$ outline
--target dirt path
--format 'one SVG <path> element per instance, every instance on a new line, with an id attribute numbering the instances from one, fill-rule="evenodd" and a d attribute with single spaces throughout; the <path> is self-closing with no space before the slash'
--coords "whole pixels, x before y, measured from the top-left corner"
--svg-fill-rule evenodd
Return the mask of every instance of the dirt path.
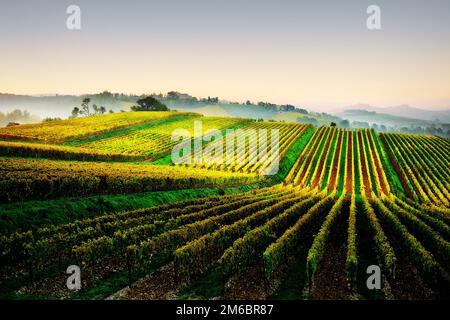
<path id="1" fill-rule="evenodd" d="M 399 241 L 390 228 L 386 224 L 381 221 L 383 229 L 394 251 L 397 261 L 396 260 L 395 279 L 390 283 L 392 292 L 395 299 L 406 300 L 423 300 L 436 299 L 436 295 L 420 276 L 418 271 L 414 266 L 410 258 L 410 254 Z"/>
<path id="2" fill-rule="evenodd" d="M 321 260 L 318 271 L 314 277 L 311 289 L 310 296 L 311 299 L 318 300 L 330 299 L 334 300 L 351 299 L 350 293 L 348 289 L 345 270 L 345 266 L 347 250 L 347 235 L 349 208 L 348 202 L 346 201 L 343 206 L 342 211 L 332 229 L 328 240 L 325 247 L 324 255 Z"/>
<path id="3" fill-rule="evenodd" d="M 358 264 L 356 289 L 358 294 L 364 298 L 370 300 L 389 299 L 393 298 L 390 292 L 390 287 L 386 280 L 388 279 L 383 279 L 382 290 L 369 290 L 366 283 L 368 276 L 366 272 L 368 266 L 373 265 L 381 265 L 379 258 L 377 254 L 376 245 L 374 239 L 373 240 L 374 234 L 370 226 L 368 218 L 361 203 L 357 203 L 357 232 L 358 254 Z"/>
<path id="4" fill-rule="evenodd" d="M 19 289 L 18 293 L 39 296 L 50 296 L 56 299 L 63 299 L 73 295 L 74 292 L 68 289 L 66 283 L 68 276 L 65 269 L 64 269 L 51 276 L 41 278 Z M 103 264 L 96 264 L 95 266 L 87 267 L 81 269 L 81 283 L 83 290 L 95 287 L 96 283 L 124 269 L 123 259 L 120 257 L 106 257 Z"/>
<path id="5" fill-rule="evenodd" d="M 174 268 L 172 262 L 159 270 L 133 283 L 131 287 L 127 287 L 119 291 L 107 298 L 107 300 L 163 300 L 174 299 L 177 289 L 174 279 Z"/>
<path id="6" fill-rule="evenodd" d="M 322 130 L 318 136 L 308 157 L 305 160 L 305 164 L 303 167 L 301 172 L 299 172 L 299 181 L 303 178 L 310 163 L 316 154 L 317 151 L 323 138 L 326 133 L 326 130 Z"/>
<path id="7" fill-rule="evenodd" d="M 383 193 L 387 195 L 387 188 L 385 182 L 383 178 L 383 171 L 382 166 L 378 160 L 377 156 L 376 155 L 375 147 L 374 143 L 372 139 L 372 135 L 367 131 L 366 133 L 371 151 L 372 157 L 374 160 L 375 165 L 379 179 L 380 186 Z"/>
<path id="8" fill-rule="evenodd" d="M 262 261 L 253 266 L 248 268 L 232 276 L 225 286 L 224 294 L 223 295 L 223 299 L 230 300 L 265 300 L 267 297 L 267 292 L 262 264 Z"/>
<path id="9" fill-rule="evenodd" d="M 340 131 L 339 134 L 338 140 L 335 149 L 335 153 L 331 169 L 331 173 L 329 181 L 328 189 L 329 191 L 333 190 L 336 182 L 337 173 L 338 165 L 340 158 L 342 143 L 343 135 L 343 131 Z"/>
<path id="10" fill-rule="evenodd" d="M 352 135 L 350 130 L 349 132 L 348 137 L 348 142 L 347 159 L 346 164 L 347 162 L 347 173 L 345 189 L 347 193 L 353 193 L 353 170 L 352 172 L 353 165 L 352 167 L 353 159 L 353 133 Z"/>
<path id="11" fill-rule="evenodd" d="M 365 188 L 366 195 L 370 198 L 371 192 L 371 188 L 369 179 L 370 179 L 368 170 L 366 166 L 365 158 L 364 153 L 364 147 L 362 138 L 361 131 L 358 131 L 358 140 L 359 144 L 360 162 L 362 171 L 364 188 Z"/>
<path id="12" fill-rule="evenodd" d="M 335 131 L 333 131 L 333 132 L 329 134 L 328 139 L 325 146 L 324 145 L 324 150 L 319 163 L 318 165 L 318 169 L 312 183 L 312 188 L 316 187 L 317 183 L 318 183 L 322 172 L 324 167 L 325 162 L 327 158 L 328 153 L 330 148 L 330 146 L 333 140 L 334 134 L 335 136 Z"/>

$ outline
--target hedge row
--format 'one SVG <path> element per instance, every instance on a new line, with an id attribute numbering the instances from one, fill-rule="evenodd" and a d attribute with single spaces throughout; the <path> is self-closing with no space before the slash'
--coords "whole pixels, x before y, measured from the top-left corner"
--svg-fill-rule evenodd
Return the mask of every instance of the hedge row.
<path id="1" fill-rule="evenodd" d="M 191 277 L 206 272 L 228 247 L 232 245 L 235 240 L 245 235 L 247 231 L 252 229 L 266 222 L 289 208 L 296 203 L 306 198 L 310 194 L 303 191 L 293 194 L 286 199 L 253 214 L 244 219 L 223 227 L 210 234 L 207 234 L 191 242 L 175 251 L 175 271 L 178 279 L 183 282 L 189 281 Z"/>

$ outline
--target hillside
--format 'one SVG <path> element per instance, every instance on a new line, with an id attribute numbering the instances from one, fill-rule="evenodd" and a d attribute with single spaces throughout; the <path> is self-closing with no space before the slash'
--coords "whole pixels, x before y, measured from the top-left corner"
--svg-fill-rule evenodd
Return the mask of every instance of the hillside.
<path id="1" fill-rule="evenodd" d="M 290 122 L 258 121 L 243 118 L 204 116 L 196 113 L 166 112 L 127 112 L 0 128 L 0 156 L 2 170 L 0 206 L 0 254 L 2 275 L 0 297 L 19 299 L 28 297 L 52 299 L 261 299 L 289 297 L 293 299 L 428 299 L 450 297 L 450 220 L 449 212 L 450 192 L 449 139 L 429 135 L 378 134 L 372 129 L 355 130 Z M 367 263 L 380 265 L 387 285 L 375 293 L 366 288 L 366 267 Z M 73 292 L 65 287 L 65 266 L 76 264 L 83 269 L 83 291 Z M 176 155 L 189 162 L 171 163 L 175 143 L 170 137 L 178 128 L 189 134 Z M 203 134 L 216 128 L 216 138 L 198 145 L 193 135 L 200 121 Z M 295 112 L 277 114 L 304 117 L 313 115 Z M 237 135 L 230 139 L 222 134 L 231 131 Z M 412 274 L 398 270 L 415 270 Z"/>
<path id="2" fill-rule="evenodd" d="M 444 122 L 450 123 L 450 110 L 426 110 L 414 107 L 407 105 L 403 105 L 388 107 L 378 107 L 372 106 L 368 104 L 359 104 L 344 108 L 344 111 L 355 109 L 360 109 L 381 114 L 385 114 L 400 117 L 405 117 L 413 119 L 423 120 L 435 122 Z"/>
<path id="3" fill-rule="evenodd" d="M 371 125 L 375 123 L 380 125 L 382 124 L 386 126 L 392 127 L 411 126 L 421 126 L 423 127 L 430 126 L 433 122 L 419 118 L 415 118 L 409 117 L 409 113 L 405 113 L 401 116 L 393 115 L 386 113 L 381 113 L 378 111 L 370 111 L 363 109 L 349 109 L 343 112 L 337 113 L 338 116 L 348 120 L 352 122 L 354 121 L 367 122 Z M 408 114 L 408 117 L 404 116 Z"/>
<path id="4" fill-rule="evenodd" d="M 298 117 L 305 118 L 304 115 L 309 113 L 304 109 L 300 109 L 290 105 L 278 105 L 264 102 L 245 104 L 225 101 L 196 98 L 186 94 L 181 94 L 174 91 L 172 95 L 152 95 L 173 110 L 198 113 L 207 116 L 232 117 L 271 120 L 276 120 L 281 118 L 285 121 L 292 122 L 296 122 Z M 134 95 L 127 95 L 116 93 L 105 92 L 97 94 L 88 94 L 80 96 L 66 95 L 40 96 L 28 96 L 24 95 L 0 94 L 0 112 L 10 112 L 17 109 L 22 110 L 26 110 L 32 114 L 40 117 L 41 119 L 49 117 L 54 118 L 66 118 L 70 116 L 71 112 L 74 107 L 79 107 L 81 102 L 84 97 L 90 98 L 92 104 L 99 106 L 104 106 L 108 112 L 111 110 L 115 112 L 125 111 L 129 111 L 131 106 L 135 104 L 142 96 Z M 339 121 L 340 119 L 325 114 L 311 113 L 311 117 L 319 120 L 306 123 L 317 124 L 328 124 L 332 121 Z M 29 123 L 25 122 L 18 121 L 21 123 Z"/>

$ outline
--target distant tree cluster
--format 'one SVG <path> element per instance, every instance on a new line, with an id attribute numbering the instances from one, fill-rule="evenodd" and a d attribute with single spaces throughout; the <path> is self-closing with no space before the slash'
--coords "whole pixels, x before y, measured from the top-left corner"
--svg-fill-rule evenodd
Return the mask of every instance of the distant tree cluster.
<path id="1" fill-rule="evenodd" d="M 39 121 L 39 117 L 30 114 L 27 110 L 21 110 L 17 109 L 10 112 L 5 114 L 5 113 L 0 112 L 0 126 L 4 126 L 10 123 L 20 124 L 23 123 L 30 123 L 34 122 Z"/>
<path id="2" fill-rule="evenodd" d="M 217 97 L 212 97 L 208 96 L 208 98 L 204 98 L 199 100 L 200 102 L 204 102 L 210 104 L 218 104 L 219 102 L 219 98 Z"/>
<path id="3" fill-rule="evenodd" d="M 51 117 L 47 117 L 43 119 L 42 122 L 49 122 L 62 120 L 61 118 L 57 117 L 53 118 Z"/>
<path id="4" fill-rule="evenodd" d="M 99 107 L 95 104 L 92 105 L 92 111 L 91 109 L 90 102 L 91 102 L 90 98 L 84 98 L 81 103 L 81 107 L 75 107 L 72 111 L 72 117 L 74 118 L 80 116 L 86 116 L 104 114 L 106 111 L 106 107 L 102 106 Z"/>
<path id="5" fill-rule="evenodd" d="M 369 128 L 373 129 L 378 132 L 397 132 L 402 133 L 425 134 L 429 134 L 438 135 L 446 137 L 450 137 L 450 124 L 441 124 L 440 126 L 432 125 L 427 127 L 415 126 L 411 126 L 409 127 L 405 126 L 399 127 L 401 126 L 388 126 L 380 124 L 374 123 L 371 124 L 367 122 L 354 121 L 351 123 L 351 127 L 356 128 L 365 128 L 369 129 Z"/>
<path id="6" fill-rule="evenodd" d="M 137 105 L 136 106 L 132 106 L 131 109 L 133 111 L 168 111 L 169 109 L 167 106 L 156 99 L 153 97 L 149 96 L 144 98 L 137 101 Z"/>
<path id="7" fill-rule="evenodd" d="M 186 104 L 200 103 L 209 104 L 217 104 L 221 103 L 218 97 L 213 97 L 209 96 L 206 98 L 197 98 L 185 93 L 181 93 L 176 91 L 170 91 L 165 95 L 161 93 L 157 94 L 155 93 L 150 96 L 160 101 L 181 101 Z M 293 105 L 288 104 L 282 105 L 266 102 L 261 101 L 255 104 L 249 100 L 248 100 L 241 105 L 251 106 L 255 106 L 262 107 L 268 110 L 279 112 L 280 111 L 291 112 L 295 112 L 303 114 L 308 114 L 308 111 L 306 109 L 298 108 Z M 229 104 L 239 104 L 238 102 L 234 102 L 222 101 L 222 103 Z"/>

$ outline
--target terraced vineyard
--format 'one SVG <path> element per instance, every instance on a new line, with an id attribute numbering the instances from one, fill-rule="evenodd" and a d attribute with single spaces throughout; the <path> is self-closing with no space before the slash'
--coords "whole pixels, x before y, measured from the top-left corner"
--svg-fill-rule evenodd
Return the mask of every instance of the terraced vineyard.
<path id="1" fill-rule="evenodd" d="M 151 127 L 127 134 L 103 139 L 99 139 L 92 142 L 82 143 L 78 146 L 93 150 L 99 150 L 114 153 L 118 153 L 135 156 L 144 156 L 148 158 L 156 159 L 165 155 L 170 154 L 174 146 L 180 143 L 180 141 L 173 141 L 171 138 L 174 131 L 178 129 L 183 129 L 194 139 L 194 128 L 197 119 L 201 125 L 200 134 L 205 134 L 210 130 L 221 130 L 243 125 L 250 121 L 245 119 L 235 118 L 203 117 L 190 116 L 174 119 L 176 121 L 165 122 L 161 125 Z"/>
<path id="2" fill-rule="evenodd" d="M 328 190 L 329 192 L 366 194 L 370 197 L 373 191 L 374 195 L 390 194 L 391 189 L 398 189 L 394 183 L 388 181 L 386 172 L 389 168 L 387 155 L 374 131 L 362 129 L 358 130 L 345 130 L 332 127 L 320 127 L 315 133 L 295 163 L 293 168 L 284 183 L 291 183 L 295 185 L 306 186 L 320 190 Z"/>
<path id="3" fill-rule="evenodd" d="M 47 122 L 38 124 L 33 124 L 17 126 L 5 128 L 0 128 L 0 140 L 12 140 L 35 141 L 48 142 L 53 143 L 90 136 L 96 134 L 103 133 L 144 123 L 172 117 L 177 117 L 188 113 L 168 112 L 138 112 L 120 113 L 97 116 L 94 116 Z"/>
<path id="4" fill-rule="evenodd" d="M 252 299 L 450 299 L 450 274 L 449 140 L 431 136 L 379 134 L 367 129 L 352 130 L 287 123 L 259 122 L 243 119 L 202 117 L 191 114 L 180 114 L 103 132 L 87 129 L 91 134 L 56 136 L 50 128 L 48 133 L 37 124 L 35 135 L 28 129 L 17 129 L 17 136 L 62 142 L 63 146 L 20 142 L 0 142 L 1 188 L 0 208 L 7 210 L 46 205 L 48 209 L 58 201 L 68 201 L 64 219 L 40 227 L 18 228 L 0 237 L 0 295 L 8 298 L 41 297 L 48 298 L 195 299 L 199 298 Z M 113 163 L 117 161 L 141 161 L 146 157 L 163 159 L 175 143 L 170 140 L 170 131 L 181 127 L 192 133 L 195 119 L 203 121 L 203 130 L 250 129 L 249 138 L 257 134 L 255 129 L 280 129 L 280 174 L 265 178 L 260 172 L 274 155 L 270 148 L 264 159 L 257 159 L 257 146 L 249 144 L 237 152 L 233 162 L 226 164 L 186 166 L 156 165 L 152 163 Z M 74 199 L 100 195 L 137 194 L 158 191 L 163 204 L 130 211 L 117 211 L 113 200 L 109 201 L 110 210 L 84 216 L 70 205 Z M 218 189 L 215 196 L 172 199 L 164 192 L 189 188 Z M 72 264 L 80 266 L 83 275 L 81 292 L 73 292 L 65 287 L 66 267 Z M 381 290 L 368 290 L 366 269 L 372 265 L 380 266 L 383 280 Z M 214 147 L 220 142 L 214 141 L 203 146 L 201 150 Z M 15 215 L 7 216 L 13 230 Z M 98 197 L 99 205 L 108 200 Z M 41 210 L 35 213 L 45 217 L 46 213 Z"/>
<path id="5" fill-rule="evenodd" d="M 88 149 L 77 147 L 72 147 L 57 145 L 53 145 L 32 143 L 5 141 L 0 141 L 0 156 L 44 158 L 60 160 L 100 161 L 112 161 L 116 162 L 137 161 L 143 159 L 140 157 L 135 157 L 122 154 L 115 154 L 102 151 Z"/>
<path id="6" fill-rule="evenodd" d="M 450 176 L 449 172 L 450 158 L 450 142 L 446 139 L 433 136 L 422 136 L 402 134 L 381 134 L 380 136 L 388 151 L 392 161 L 397 164 L 396 169 L 397 174 L 401 177 L 404 188 L 408 190 L 408 194 L 418 200 L 428 203 L 439 205 L 449 206 L 450 196 Z"/>
<path id="7" fill-rule="evenodd" d="M 94 194 L 128 193 L 161 190 L 179 189 L 183 188 L 208 185 L 218 185 L 232 183 L 254 182 L 258 180 L 258 176 L 238 173 L 228 174 L 193 168 L 189 169 L 184 169 L 172 167 L 159 167 L 147 165 L 127 164 L 112 164 L 85 162 L 69 162 L 44 160 L 5 158 L 0 158 L 2 177 L 0 184 L 0 201 L 7 202 L 22 200 L 41 199 L 69 196 L 84 196 Z"/>
<path id="8" fill-rule="evenodd" d="M 205 149 L 213 150 L 217 149 L 221 150 L 221 154 L 207 163 L 203 163 L 195 166 L 208 169 L 235 172 L 261 173 L 275 162 L 277 162 L 285 156 L 289 149 L 306 131 L 311 126 L 292 123 L 257 122 L 244 126 L 241 131 L 235 130 L 235 136 L 231 139 L 227 136 L 213 142 L 198 150 L 194 150 L 194 155 L 205 151 Z M 277 151 L 272 148 L 272 130 L 278 130 Z M 230 160 L 227 152 L 232 155 Z"/>
<path id="9" fill-rule="evenodd" d="M 58 263 L 81 265 L 87 276 L 84 285 L 87 290 L 103 279 L 121 274 L 130 283 L 149 273 L 154 275 L 138 282 L 120 294 L 122 298 L 160 298 L 174 290 L 182 295 L 203 294 L 206 298 L 216 295 L 226 298 L 265 298 L 272 295 L 283 295 L 287 286 L 296 285 L 298 297 L 350 299 L 354 295 L 371 299 L 371 294 L 360 289 L 365 282 L 363 264 L 370 261 L 381 266 L 390 287 L 389 298 L 417 298 L 448 297 L 449 217 L 441 211 L 412 205 L 393 196 L 369 199 L 363 195 L 359 200 L 343 196 L 293 187 L 274 186 L 244 194 L 196 199 L 145 209 L 102 216 L 15 234 L 3 239 L 1 243 L 2 261 L 29 276 L 39 277 L 38 285 L 28 287 L 29 294 L 39 295 L 57 292 L 55 277 L 65 278 L 51 271 Z M 215 291 L 200 289 L 195 284 L 206 279 L 220 284 Z M 299 283 L 289 284 L 291 271 L 304 274 Z M 157 287 L 162 277 L 167 281 L 162 291 L 146 290 Z M 410 281 L 421 286 L 409 291 Z M 405 273 L 405 269 L 418 272 Z"/>

